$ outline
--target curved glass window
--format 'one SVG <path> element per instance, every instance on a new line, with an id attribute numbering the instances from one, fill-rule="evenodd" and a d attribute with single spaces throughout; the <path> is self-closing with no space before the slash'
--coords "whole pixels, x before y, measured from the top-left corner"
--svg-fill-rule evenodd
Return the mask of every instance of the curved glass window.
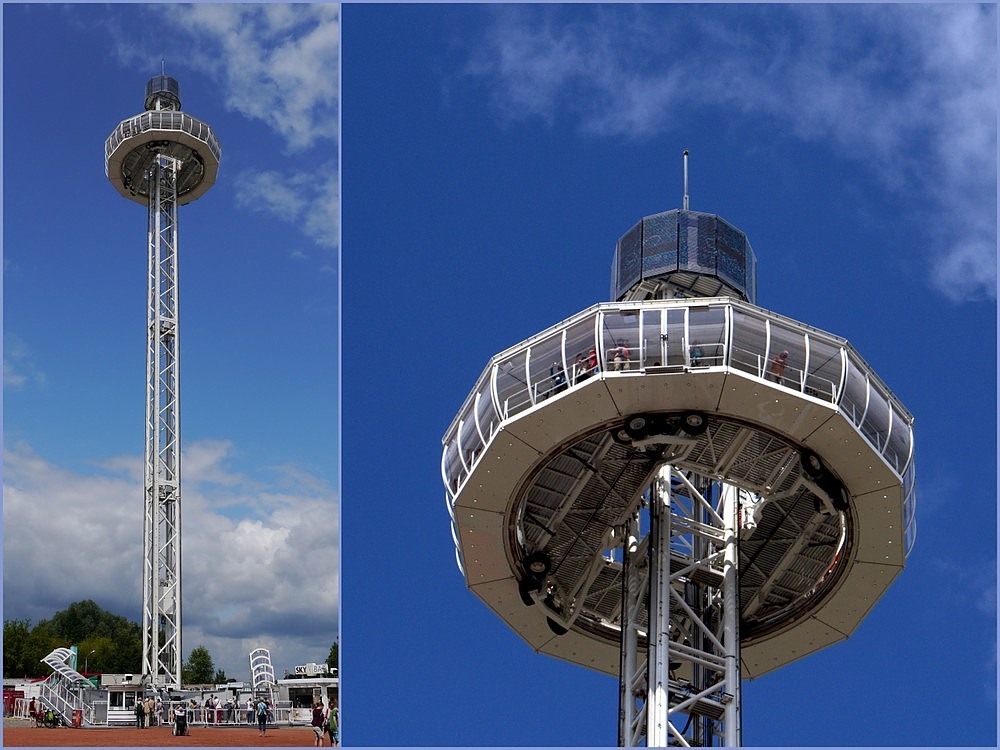
<path id="1" fill-rule="evenodd" d="M 644 307 L 641 311 L 640 366 L 642 368 L 660 367 L 664 359 L 662 348 L 662 322 L 660 309 Z"/>
<path id="2" fill-rule="evenodd" d="M 617 372 L 723 366 L 783 385 L 839 405 L 841 411 L 903 481 L 905 538 L 908 552 L 915 538 L 915 485 L 912 417 L 847 342 L 739 301 L 721 299 L 714 302 L 703 300 L 666 300 L 605 304 L 586 310 L 497 357 L 479 379 L 445 437 L 441 471 L 452 498 L 503 421 L 593 376 L 618 377 Z M 774 370 L 774 357 L 788 351 L 783 369 Z M 731 336 L 727 342 L 727 316 L 731 317 Z"/>
<path id="3" fill-rule="evenodd" d="M 843 413 L 859 428 L 867 410 L 869 393 L 866 368 L 862 367 L 857 357 L 849 350 L 847 359 L 848 365 L 844 388 L 840 405 Z"/>
<path id="4" fill-rule="evenodd" d="M 733 322 L 732 345 L 729 362 L 731 367 L 758 377 L 763 377 L 765 370 L 765 354 L 767 347 L 767 321 L 761 317 L 749 314 L 738 308 L 733 310 Z"/>
<path id="5" fill-rule="evenodd" d="M 567 380 L 563 361 L 562 348 L 563 332 L 560 330 L 530 347 L 528 365 L 531 390 L 531 400 L 533 404 L 546 399 L 566 388 Z"/>
<path id="6" fill-rule="evenodd" d="M 526 365 L 527 361 L 527 350 L 520 350 L 499 361 L 496 366 L 494 374 L 497 400 L 502 418 L 508 418 L 531 406 L 531 402 L 528 389 Z"/>
<path id="7" fill-rule="evenodd" d="M 694 307 L 689 309 L 688 330 L 688 362 L 691 367 L 720 366 L 725 363 L 726 307 Z"/>
<path id="8" fill-rule="evenodd" d="M 916 518 L 915 509 L 916 503 L 915 480 L 915 473 L 912 461 L 903 478 L 904 498 L 904 508 L 905 546 L 906 554 L 908 555 L 914 544 L 916 533 Z"/>
<path id="9" fill-rule="evenodd" d="M 600 370 L 599 360 L 595 343 L 595 335 L 596 315 L 591 315 L 569 326 L 567 330 L 565 349 L 570 384 L 574 385 L 591 376 Z"/>
<path id="10" fill-rule="evenodd" d="M 453 497 L 457 493 L 463 474 L 462 466 L 459 460 L 459 451 L 457 442 L 454 438 L 446 444 L 442 461 L 442 468 L 445 480 L 445 484 L 450 496 Z"/>
<path id="11" fill-rule="evenodd" d="M 834 402 L 838 399 L 842 373 L 842 347 L 823 340 L 811 334 L 808 338 L 808 365 L 805 378 L 805 393 L 830 402 Z"/>
<path id="12" fill-rule="evenodd" d="M 771 320 L 770 329 L 770 339 L 765 379 L 795 390 L 802 390 L 804 385 L 804 372 L 806 357 L 805 336 L 802 331 L 793 329 Z"/>
<path id="13" fill-rule="evenodd" d="M 892 422 L 887 445 L 883 455 L 890 464 L 902 475 L 910 454 L 910 442 L 912 435 L 908 421 L 900 411 L 897 404 L 891 403 L 891 416 Z"/>
<path id="14" fill-rule="evenodd" d="M 471 469 L 479 455 L 481 455 L 483 447 L 483 443 L 479 436 L 474 423 L 471 419 L 467 419 L 460 424 L 458 434 L 458 443 L 460 450 L 460 455 L 465 473 L 471 473 Z"/>
<path id="15" fill-rule="evenodd" d="M 483 438 L 487 441 L 491 439 L 499 422 L 498 415 L 493 403 L 491 395 L 489 391 L 489 381 L 486 381 L 479 392 L 476 407 L 475 417 L 478 430 L 482 433 Z"/>
<path id="16" fill-rule="evenodd" d="M 209 126 L 187 114 L 175 111 L 164 110 L 146 112 L 121 122 L 105 142 L 105 155 L 106 161 L 123 140 L 136 136 L 153 129 L 178 131 L 188 133 L 207 145 L 216 158 L 221 160 L 221 147 L 217 139 Z"/>
<path id="17" fill-rule="evenodd" d="M 860 427 L 861 432 L 878 452 L 882 453 L 885 448 L 891 425 L 890 411 L 887 394 L 883 393 L 880 386 L 876 382 L 869 380 L 870 395 L 868 408 L 865 418 Z"/>
<path id="18" fill-rule="evenodd" d="M 638 309 L 632 310 L 610 311 L 602 314 L 602 328 L 601 332 L 602 346 L 600 358 L 603 367 L 611 371 L 624 371 L 640 368 L 640 361 L 638 344 L 640 337 L 640 317 Z"/>

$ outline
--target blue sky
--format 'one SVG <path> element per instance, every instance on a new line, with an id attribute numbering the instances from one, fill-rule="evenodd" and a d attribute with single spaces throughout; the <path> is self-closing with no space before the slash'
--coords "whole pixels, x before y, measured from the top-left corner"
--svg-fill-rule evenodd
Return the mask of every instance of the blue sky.
<path id="1" fill-rule="evenodd" d="M 957 5 L 684 5 L 633 6 L 345 5 L 343 9 L 343 400 L 344 720 L 350 744 L 601 746 L 616 743 L 617 681 L 533 652 L 466 588 L 455 562 L 440 472 L 441 437 L 490 356 L 599 301 L 606 301 L 614 241 L 642 216 L 682 206 L 681 151 L 689 148 L 691 209 L 719 214 L 746 232 L 759 259 L 758 304 L 848 339 L 917 417 L 918 538 L 906 569 L 850 639 L 744 686 L 744 742 L 748 745 L 996 745 L 996 186 L 997 18 L 994 6 Z"/>
<path id="2" fill-rule="evenodd" d="M 141 618 L 142 474 L 146 292 L 145 211 L 120 197 L 103 174 L 103 142 L 120 121 L 142 111 L 145 81 L 165 67 L 180 83 L 183 109 L 213 126 L 224 150 L 219 178 L 210 193 L 179 211 L 183 490 L 184 652 L 202 643 L 230 676 L 248 677 L 248 652 L 257 645 L 270 648 L 276 670 L 325 659 L 339 628 L 338 383 L 339 205 L 338 111 L 339 17 L 338 6 L 128 5 L 3 5 L 4 511 L 4 617 L 40 620 L 84 597 L 137 621 Z"/>

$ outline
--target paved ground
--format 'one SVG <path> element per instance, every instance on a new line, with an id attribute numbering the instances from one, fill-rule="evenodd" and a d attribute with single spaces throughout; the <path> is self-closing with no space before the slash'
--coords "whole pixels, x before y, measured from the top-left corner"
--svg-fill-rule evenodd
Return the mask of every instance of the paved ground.
<path id="1" fill-rule="evenodd" d="M 310 727 L 291 727 L 269 728 L 265 737 L 260 737 L 255 727 L 193 727 L 187 737 L 174 737 L 169 726 L 143 729 L 131 728 L 105 728 L 85 729 L 32 727 L 27 721 L 4 719 L 2 745 L 8 746 L 101 747 L 132 747 L 161 746 L 196 747 L 291 747 L 314 746 L 314 734 Z"/>

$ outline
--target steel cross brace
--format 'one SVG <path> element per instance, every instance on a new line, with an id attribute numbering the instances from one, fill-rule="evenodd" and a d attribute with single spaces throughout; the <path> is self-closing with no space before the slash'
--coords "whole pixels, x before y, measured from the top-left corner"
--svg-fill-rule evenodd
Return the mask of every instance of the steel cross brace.
<path id="1" fill-rule="evenodd" d="M 148 223 L 148 315 L 146 433 L 144 483 L 143 650 L 142 675 L 154 685 L 179 687 L 181 679 L 181 594 L 179 370 L 177 259 L 177 174 L 180 162 L 161 153 L 156 157 L 147 175 L 149 186 Z"/>
<path id="2" fill-rule="evenodd" d="M 667 464 L 659 471 L 649 492 L 649 529 L 643 544 L 637 544 L 639 516 L 630 521 L 623 536 L 622 646 L 619 697 L 619 745 L 626 747 L 639 745 L 645 735 L 646 746 L 740 745 L 739 611 L 737 591 L 739 492 L 735 487 L 714 483 L 702 477 L 688 477 Z M 647 603 L 648 622 L 641 622 L 642 603 Z"/>

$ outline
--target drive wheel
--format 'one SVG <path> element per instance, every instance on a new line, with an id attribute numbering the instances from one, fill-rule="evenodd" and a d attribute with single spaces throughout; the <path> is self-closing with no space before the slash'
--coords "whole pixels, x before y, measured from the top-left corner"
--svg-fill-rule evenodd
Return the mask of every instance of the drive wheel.
<path id="1" fill-rule="evenodd" d="M 686 412 L 681 419 L 681 426 L 684 432 L 691 436 L 696 436 L 705 432 L 708 426 L 708 421 L 706 416 L 699 412 Z"/>
<path id="2" fill-rule="evenodd" d="M 808 478 L 815 481 L 823 477 L 826 472 L 822 461 L 817 454 L 811 451 L 806 451 L 801 454 L 800 460 L 803 474 Z"/>
<path id="3" fill-rule="evenodd" d="M 634 440 L 641 439 L 646 436 L 649 426 L 649 419 L 644 415 L 635 415 L 626 419 L 625 426 L 625 432 Z"/>

